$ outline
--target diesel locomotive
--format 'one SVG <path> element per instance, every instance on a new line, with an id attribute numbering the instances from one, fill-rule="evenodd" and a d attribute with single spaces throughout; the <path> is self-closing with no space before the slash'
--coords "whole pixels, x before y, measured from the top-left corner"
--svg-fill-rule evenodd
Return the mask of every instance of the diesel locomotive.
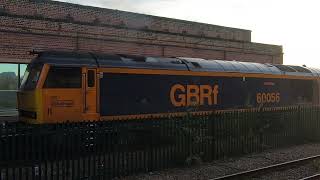
<path id="1" fill-rule="evenodd" d="M 297 66 L 216 60 L 208 60 L 197 58 L 191 58 L 179 57 L 175 58 L 135 56 L 129 55 L 116 55 L 70 52 L 41 52 L 28 66 L 22 81 L 18 96 L 19 119 L 24 122 L 35 124 L 87 121 L 114 120 L 175 116 L 182 116 L 188 113 L 204 114 L 219 110 L 248 109 L 260 107 L 283 107 L 308 104 L 319 105 L 320 69 Z"/>

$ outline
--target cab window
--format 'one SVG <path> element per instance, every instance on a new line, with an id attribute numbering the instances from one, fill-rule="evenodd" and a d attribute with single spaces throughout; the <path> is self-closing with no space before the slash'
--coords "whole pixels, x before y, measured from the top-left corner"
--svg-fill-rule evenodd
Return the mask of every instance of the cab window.
<path id="1" fill-rule="evenodd" d="M 81 88 L 81 68 L 75 67 L 50 67 L 44 86 L 44 88 Z"/>
<path id="2" fill-rule="evenodd" d="M 88 87 L 94 87 L 95 85 L 95 71 L 91 70 L 88 70 Z"/>
<path id="3" fill-rule="evenodd" d="M 22 79 L 21 85 L 21 89 L 30 90 L 35 89 L 40 76 L 40 75 L 43 65 L 37 64 L 29 64 Z"/>

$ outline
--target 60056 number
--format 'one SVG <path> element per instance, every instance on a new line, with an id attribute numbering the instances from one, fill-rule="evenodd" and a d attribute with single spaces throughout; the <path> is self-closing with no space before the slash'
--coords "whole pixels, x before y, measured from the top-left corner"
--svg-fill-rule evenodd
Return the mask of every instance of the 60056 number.
<path id="1" fill-rule="evenodd" d="M 280 101 L 280 93 L 257 93 L 256 98 L 257 103 L 279 103 Z"/>

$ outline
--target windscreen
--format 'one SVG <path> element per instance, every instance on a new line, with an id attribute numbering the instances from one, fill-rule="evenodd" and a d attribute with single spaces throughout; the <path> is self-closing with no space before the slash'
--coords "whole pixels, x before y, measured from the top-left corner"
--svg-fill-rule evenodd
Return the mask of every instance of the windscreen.
<path id="1" fill-rule="evenodd" d="M 29 64 L 22 79 L 20 89 L 26 90 L 30 90 L 35 89 L 40 76 L 41 71 L 43 66 L 42 64 Z"/>
<path id="2" fill-rule="evenodd" d="M 55 66 L 51 67 L 48 73 L 47 78 L 44 85 L 44 88 L 81 88 L 81 79 L 82 77 L 81 72 L 81 68 L 79 67 L 53 67 Z"/>

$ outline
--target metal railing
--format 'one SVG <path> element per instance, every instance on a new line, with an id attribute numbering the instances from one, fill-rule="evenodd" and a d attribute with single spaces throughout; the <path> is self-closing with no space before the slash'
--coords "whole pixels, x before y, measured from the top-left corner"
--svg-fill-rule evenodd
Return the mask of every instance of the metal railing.
<path id="1" fill-rule="evenodd" d="M 143 172 L 147 172 L 167 168 L 188 165 L 202 161 L 209 162 L 213 160 L 231 156 L 238 156 L 248 153 L 261 151 L 268 148 L 275 148 L 315 141 L 320 141 L 319 121 L 320 113 L 320 107 L 306 107 L 266 108 L 262 109 L 215 112 L 205 116 L 195 116 L 177 117 L 157 119 L 95 122 L 71 123 L 37 126 L 17 124 L 7 124 L 0 129 L 0 180 L 21 179 L 107 179 Z"/>

